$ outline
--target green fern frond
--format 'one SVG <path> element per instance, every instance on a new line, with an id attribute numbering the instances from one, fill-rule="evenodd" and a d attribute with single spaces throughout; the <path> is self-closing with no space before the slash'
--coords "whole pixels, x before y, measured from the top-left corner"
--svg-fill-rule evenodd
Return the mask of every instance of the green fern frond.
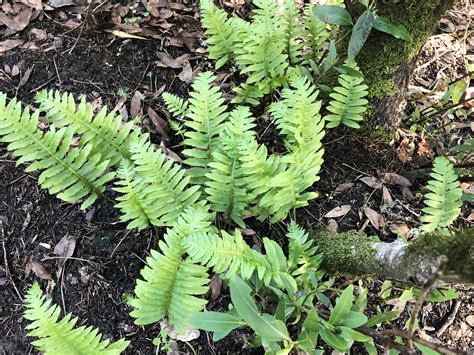
<path id="1" fill-rule="evenodd" d="M 162 97 L 168 110 L 169 110 L 171 114 L 178 117 L 183 119 L 187 116 L 188 110 L 188 105 L 189 103 L 183 99 L 173 94 L 166 92 L 162 93 Z"/>
<path id="2" fill-rule="evenodd" d="M 201 14 L 201 23 L 205 31 L 207 37 L 208 51 L 208 57 L 217 61 L 215 66 L 216 70 L 222 66 L 232 58 L 234 42 L 236 34 L 232 25 L 232 20 L 227 18 L 227 13 L 215 6 L 212 0 L 200 0 Z"/>
<path id="3" fill-rule="evenodd" d="M 459 186 L 459 182 L 452 163 L 445 157 L 437 157 L 434 162 L 432 174 L 430 174 L 432 178 L 427 185 L 427 189 L 431 192 L 424 195 L 424 202 L 427 206 L 422 211 L 426 214 L 420 218 L 424 223 L 421 228 L 426 232 L 431 232 L 438 228 L 446 227 L 453 223 L 460 213 L 462 204 L 462 190 Z"/>
<path id="4" fill-rule="evenodd" d="M 282 93 L 282 100 L 274 103 L 270 106 L 269 112 L 275 120 L 276 125 L 285 138 L 285 143 L 286 147 L 290 152 L 302 149 L 308 152 L 317 152 L 322 146 L 321 142 L 324 135 L 324 123 L 319 113 L 321 106 L 321 102 L 317 101 L 318 91 L 306 78 L 300 77 L 291 83 L 289 88 L 284 89 Z"/>
<path id="5" fill-rule="evenodd" d="M 368 94 L 368 86 L 364 84 L 364 79 L 362 75 L 358 76 L 353 76 L 343 73 L 338 76 L 338 81 L 341 86 L 334 87 L 334 92 L 330 94 L 331 100 L 327 109 L 332 113 L 324 117 L 328 122 L 326 127 L 331 128 L 338 127 L 341 123 L 352 128 L 360 128 L 359 122 L 363 120 L 362 114 L 366 111 L 368 102 L 365 98 Z M 359 71 L 359 69 L 354 62 L 346 62 L 345 65 Z"/>
<path id="6" fill-rule="evenodd" d="M 32 343 L 38 350 L 46 354 L 55 355 L 83 354 L 85 355 L 106 354 L 110 355 L 119 354 L 127 348 L 129 341 L 122 339 L 116 342 L 109 344 L 109 340 L 105 340 L 101 341 L 102 336 L 97 328 L 82 326 L 74 328 L 79 319 L 69 314 L 60 320 L 58 319 L 62 310 L 43 295 L 38 283 L 34 283 L 29 290 L 25 298 L 25 309 L 24 317 L 33 322 L 26 327 L 29 331 L 28 336 L 40 338 Z"/>
<path id="7" fill-rule="evenodd" d="M 121 117 L 112 112 L 108 113 L 106 107 L 102 108 L 95 117 L 93 107 L 90 103 L 86 102 L 86 98 L 82 97 L 77 105 L 72 94 L 65 93 L 61 95 L 58 91 L 48 91 L 44 90 L 36 94 L 36 102 L 39 103 L 39 110 L 45 112 L 47 119 L 57 127 L 70 127 L 74 132 L 74 134 L 80 135 L 79 147 L 88 144 L 93 144 L 95 153 L 101 153 L 103 160 L 109 160 L 109 166 L 117 165 L 125 159 L 130 159 L 129 146 L 133 144 L 147 141 L 148 136 L 141 134 L 139 129 L 134 128 L 133 122 L 123 123 Z"/>
<path id="8" fill-rule="evenodd" d="M 114 173 L 105 171 L 110 164 L 108 160 L 103 159 L 101 153 L 94 152 L 94 145 L 90 142 L 80 147 L 71 148 L 74 132 L 73 128 L 67 127 L 57 130 L 53 124 L 45 134 L 38 127 L 39 116 L 38 111 L 31 116 L 28 108 L 22 111 L 21 104 L 14 99 L 6 105 L 6 95 L 0 93 L 0 142 L 8 143 L 7 149 L 11 151 L 13 156 L 18 158 L 17 165 L 32 162 L 24 171 L 29 172 L 38 170 L 42 171 L 38 178 L 38 184 L 50 193 L 67 202 L 75 202 L 81 199 L 86 198 L 81 207 L 83 209 L 89 207 L 105 189 L 105 184 L 114 178 Z"/>
<path id="9" fill-rule="evenodd" d="M 295 65 L 300 63 L 302 58 L 303 52 L 303 44 L 301 40 L 301 36 L 303 28 L 302 27 L 298 17 L 299 13 L 296 4 L 294 0 L 286 0 L 284 4 L 284 22 L 285 26 L 284 29 L 286 40 L 286 50 L 291 65 Z"/>
<path id="10" fill-rule="evenodd" d="M 129 228 L 137 227 L 141 229 L 147 227 L 149 223 L 156 226 L 170 226 L 187 207 L 193 205 L 200 197 L 199 186 L 189 187 L 190 177 L 185 175 L 185 170 L 171 160 L 167 160 L 165 154 L 154 149 L 155 148 L 150 143 L 139 145 L 132 145 L 130 149 L 132 156 L 133 165 L 124 165 L 119 171 L 120 180 L 115 190 L 124 194 L 116 199 L 120 201 L 115 207 L 120 208 L 122 212 L 121 221 L 130 221 Z"/>
<path id="11" fill-rule="evenodd" d="M 205 72 L 200 74 L 192 85 L 193 91 L 190 93 L 188 119 L 184 124 L 190 129 L 185 134 L 184 144 L 187 146 L 183 153 L 187 157 L 183 162 L 192 167 L 188 171 L 192 184 L 205 184 L 206 180 L 205 175 L 210 171 L 208 166 L 212 159 L 212 155 L 219 145 L 219 133 L 222 128 L 222 122 L 228 118 L 227 108 L 222 97 L 219 87 L 211 87 L 211 83 L 216 79 L 210 72 Z"/>
<path id="12" fill-rule="evenodd" d="M 303 34 L 304 44 L 307 48 L 304 55 L 304 60 L 313 60 L 317 62 L 322 54 L 325 47 L 326 43 L 329 38 L 329 32 L 326 27 L 326 24 L 314 15 L 313 10 L 314 5 L 309 4 L 304 7 L 303 26 L 304 27 Z"/>
<path id="13" fill-rule="evenodd" d="M 131 300 L 131 304 L 135 309 L 130 313 L 132 317 L 136 318 L 135 323 L 139 325 L 151 324 L 158 321 L 167 316 L 171 325 L 180 333 L 184 332 L 185 320 L 190 314 L 200 312 L 207 302 L 203 299 L 195 296 L 204 295 L 208 289 L 209 278 L 207 272 L 207 268 L 195 263 L 189 258 L 184 257 L 185 252 L 182 246 L 182 240 L 192 235 L 215 231 L 211 224 L 211 216 L 204 207 L 189 207 L 175 222 L 173 228 L 168 230 L 163 240 L 159 242 L 160 252 L 151 250 L 151 256 L 147 258 L 147 266 L 140 272 L 144 280 L 138 280 L 135 289 L 136 298 Z"/>
<path id="14" fill-rule="evenodd" d="M 252 14 L 252 19 L 253 23 L 271 37 L 275 35 L 282 38 L 285 21 L 283 16 L 279 15 L 279 6 L 277 2 L 272 0 L 254 0 L 253 3 L 256 7 Z"/>
<path id="15" fill-rule="evenodd" d="M 199 263 L 213 269 L 216 273 L 223 274 L 225 278 L 230 278 L 236 274 L 240 275 L 243 279 L 249 279 L 255 272 L 259 279 L 268 285 L 273 281 L 280 287 L 294 289 L 295 285 L 295 281 L 287 272 L 287 266 L 286 259 L 281 248 L 275 242 L 264 237 L 264 244 L 267 255 L 262 254 L 252 249 L 248 245 L 243 239 L 239 231 L 237 229 L 233 236 L 221 230 L 222 237 L 215 233 L 195 233 L 183 239 L 183 246 L 190 257 L 194 262 Z"/>
<path id="16" fill-rule="evenodd" d="M 247 213 L 245 211 L 252 198 L 246 186 L 245 174 L 242 169 L 239 159 L 244 150 L 241 148 L 247 146 L 250 140 L 255 139 L 254 124 L 254 119 L 247 107 L 239 107 L 231 112 L 229 121 L 224 124 L 220 139 L 221 145 L 212 155 L 213 160 L 209 164 L 210 171 L 206 176 L 207 179 L 205 192 L 213 210 L 219 212 L 225 213 L 235 221 L 240 227 L 244 228 L 245 224 L 241 218 Z"/>

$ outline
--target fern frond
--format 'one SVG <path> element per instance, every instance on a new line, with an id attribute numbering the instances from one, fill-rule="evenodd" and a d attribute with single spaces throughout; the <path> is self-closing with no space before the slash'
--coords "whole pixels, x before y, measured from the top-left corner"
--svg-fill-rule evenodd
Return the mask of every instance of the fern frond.
<path id="1" fill-rule="evenodd" d="M 208 57 L 211 59 L 217 60 L 215 68 L 217 70 L 232 58 L 234 42 L 236 34 L 232 25 L 232 20 L 227 17 L 227 13 L 215 6 L 212 0 L 200 0 L 201 14 L 201 23 L 205 31 L 207 37 L 208 51 Z"/>
<path id="2" fill-rule="evenodd" d="M 243 279 L 249 279 L 255 272 L 259 279 L 268 285 L 273 281 L 280 287 L 293 289 L 295 282 L 293 278 L 287 273 L 287 266 L 286 259 L 281 248 L 278 244 L 264 237 L 265 249 L 268 255 L 262 254 L 252 249 L 248 245 L 243 239 L 239 231 L 237 229 L 235 234 L 231 235 L 221 230 L 222 236 L 215 233 L 195 233 L 183 239 L 183 246 L 190 257 L 194 262 L 199 263 L 213 269 L 215 273 L 224 274 L 224 278 L 230 278 L 236 274 L 240 275 Z"/>
<path id="3" fill-rule="evenodd" d="M 341 123 L 352 128 L 361 128 L 358 122 L 363 120 L 362 113 L 366 112 L 368 102 L 365 98 L 368 94 L 368 86 L 364 84 L 364 79 L 362 75 L 358 76 L 350 76 L 352 75 L 341 73 L 338 78 L 338 81 L 341 86 L 334 87 L 334 92 L 330 94 L 331 100 L 327 109 L 332 113 L 324 117 L 328 122 L 326 127 L 331 128 L 338 127 Z M 360 70 L 354 62 L 347 62 L 344 64 L 358 71 Z"/>
<path id="4" fill-rule="evenodd" d="M 105 184 L 114 178 L 114 173 L 107 173 L 106 169 L 110 164 L 108 160 L 103 160 L 102 154 L 94 152 L 94 147 L 92 143 L 87 143 L 81 147 L 71 148 L 74 130 L 70 127 L 57 130 L 53 124 L 45 134 L 39 129 L 38 124 L 39 116 L 37 112 L 30 116 L 28 107 L 22 111 L 21 104 L 14 99 L 6 105 L 6 95 L 0 93 L 0 142 L 8 143 L 7 149 L 11 151 L 13 156 L 19 158 L 17 164 L 32 162 L 24 171 L 29 172 L 38 170 L 43 171 L 38 178 L 38 184 L 50 193 L 67 202 L 75 202 L 81 199 L 86 198 L 81 207 L 83 209 L 89 207 L 105 189 Z"/>
<path id="5" fill-rule="evenodd" d="M 246 214 L 245 211 L 252 197 L 246 187 L 245 174 L 242 169 L 239 159 L 242 153 L 242 148 L 248 145 L 251 139 L 255 139 L 254 124 L 254 119 L 247 107 L 239 107 L 231 112 L 229 121 L 225 123 L 220 138 L 221 145 L 212 155 L 213 160 L 209 164 L 210 171 L 206 176 L 207 179 L 205 192 L 213 210 L 219 212 L 225 213 L 235 221 L 240 227 L 244 228 L 245 224 L 241 218 Z"/>
<path id="6" fill-rule="evenodd" d="M 318 91 L 306 78 L 300 77 L 291 83 L 289 88 L 285 88 L 282 92 L 282 100 L 271 104 L 269 111 L 274 119 L 278 128 L 285 138 L 285 146 L 291 152 L 301 149 L 310 152 L 316 152 L 320 150 L 322 146 L 321 142 L 324 135 L 324 123 L 319 113 L 321 102 L 317 101 Z"/>
<path id="7" fill-rule="evenodd" d="M 438 228 L 450 226 L 459 215 L 461 211 L 463 190 L 459 187 L 459 182 L 452 163 L 445 157 L 437 157 L 434 162 L 432 174 L 430 174 L 432 178 L 427 185 L 427 189 L 431 192 L 424 195 L 424 202 L 427 206 L 422 211 L 426 214 L 420 218 L 424 223 L 421 228 L 426 232 L 431 232 Z"/>
<path id="8" fill-rule="evenodd" d="M 289 239 L 288 266 L 292 275 L 307 279 L 309 278 L 308 272 L 310 271 L 315 272 L 319 267 L 322 261 L 322 254 L 317 252 L 317 247 L 313 245 L 313 241 L 305 231 L 292 220 L 288 229 L 287 238 Z"/>
<path id="9" fill-rule="evenodd" d="M 166 92 L 162 93 L 162 97 L 168 110 L 169 110 L 171 114 L 180 118 L 184 119 L 186 116 L 188 112 L 188 107 L 189 103 L 183 99 L 173 94 Z"/>
<path id="10" fill-rule="evenodd" d="M 148 139 L 147 135 L 142 135 L 139 130 L 134 128 L 133 122 L 123 123 L 121 117 L 111 112 L 108 113 L 106 107 L 102 108 L 95 117 L 93 107 L 83 96 L 77 104 L 72 94 L 65 93 L 61 95 L 60 91 L 48 91 L 44 90 L 36 94 L 36 102 L 39 103 L 39 110 L 45 112 L 47 119 L 57 127 L 69 127 L 77 134 L 81 136 L 78 146 L 83 146 L 87 144 L 93 144 L 95 153 L 101 153 L 103 160 L 109 160 L 109 166 L 118 165 L 123 159 L 130 159 L 129 146 L 136 143 L 144 142 Z"/>
<path id="11" fill-rule="evenodd" d="M 274 35 L 282 37 L 284 25 L 285 24 L 284 19 L 279 13 L 279 6 L 277 2 L 272 0 L 254 0 L 253 3 L 256 7 L 252 14 L 252 19 L 253 23 L 271 37 Z"/>
<path id="12" fill-rule="evenodd" d="M 116 199 L 120 201 L 115 207 L 120 208 L 122 212 L 121 221 L 130 221 L 129 228 L 145 228 L 150 223 L 156 226 L 170 226 L 187 207 L 193 205 L 200 197 L 199 186 L 189 187 L 190 177 L 185 175 L 185 170 L 171 160 L 167 160 L 165 155 L 156 149 L 149 143 L 140 145 L 132 145 L 130 149 L 132 156 L 133 165 L 124 165 L 119 171 L 120 180 L 115 189 L 124 194 Z"/>
<path id="13" fill-rule="evenodd" d="M 159 321 L 166 316 L 178 332 L 183 333 L 186 319 L 190 314 L 200 312 L 207 302 L 203 299 L 195 296 L 204 295 L 208 289 L 207 285 L 210 281 L 207 272 L 207 268 L 195 263 L 189 258 L 184 257 L 185 252 L 182 246 L 182 240 L 194 234 L 211 232 L 215 231 L 211 224 L 211 216 L 204 207 L 189 207 L 175 222 L 173 228 L 168 230 L 163 240 L 159 242 L 160 252 L 151 250 L 151 256 L 147 258 L 147 266 L 140 271 L 144 280 L 138 280 L 135 289 L 136 298 L 131 300 L 131 304 L 135 309 L 130 313 L 132 317 L 136 318 L 135 323 L 139 325 L 144 325 Z"/>
<path id="14" fill-rule="evenodd" d="M 43 295 L 38 283 L 34 283 L 29 290 L 25 298 L 25 309 L 24 317 L 33 322 L 26 327 L 29 331 L 28 336 L 40 338 L 32 343 L 38 350 L 46 354 L 55 355 L 84 354 L 84 355 L 107 354 L 111 355 L 120 353 L 125 350 L 130 342 L 123 339 L 116 342 L 109 344 L 109 340 L 100 341 L 102 336 L 97 328 L 82 326 L 74 328 L 79 319 L 69 314 L 60 320 L 58 319 L 62 310 Z"/>
<path id="15" fill-rule="evenodd" d="M 313 60 L 317 62 L 320 58 L 325 47 L 327 41 L 329 37 L 329 33 L 326 27 L 326 24 L 314 15 L 313 10 L 314 5 L 309 4 L 304 7 L 303 25 L 304 29 L 303 32 L 304 44 L 307 48 L 304 55 L 304 60 Z"/>
<path id="16" fill-rule="evenodd" d="M 211 87 L 211 83 L 216 78 L 209 72 L 205 72 L 200 74 L 192 85 L 193 90 L 190 94 L 188 119 L 184 124 L 190 129 L 185 134 L 184 144 L 188 147 L 182 152 L 187 157 L 183 162 L 192 167 L 188 171 L 192 184 L 204 184 L 206 181 L 205 175 L 209 172 L 208 164 L 212 161 L 212 154 L 219 145 L 219 133 L 222 128 L 222 122 L 229 116 L 226 111 L 227 107 L 224 103 L 219 87 Z"/>
<path id="17" fill-rule="evenodd" d="M 298 18 L 299 14 L 296 4 L 294 0 L 286 0 L 284 4 L 284 29 L 286 40 L 286 51 L 291 65 L 295 65 L 300 63 L 302 58 L 303 44 L 301 40 L 302 29 L 301 23 Z"/>

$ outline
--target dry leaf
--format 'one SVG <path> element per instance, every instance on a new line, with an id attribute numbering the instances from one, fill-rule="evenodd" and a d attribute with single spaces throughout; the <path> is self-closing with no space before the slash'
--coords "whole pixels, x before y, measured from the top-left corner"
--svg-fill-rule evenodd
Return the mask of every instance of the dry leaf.
<path id="1" fill-rule="evenodd" d="M 474 212 L 471 212 L 470 214 L 466 219 L 470 222 L 474 221 Z"/>
<path id="2" fill-rule="evenodd" d="M 222 280 L 217 274 L 213 274 L 215 275 L 211 278 L 210 284 L 210 288 L 211 292 L 210 298 L 211 302 L 213 302 L 220 296 L 222 288 L 223 281 Z"/>
<path id="3" fill-rule="evenodd" d="M 178 75 L 179 79 L 187 84 L 189 84 L 192 82 L 193 76 L 193 71 L 191 66 L 189 62 L 186 62 L 180 74 Z"/>
<path id="4" fill-rule="evenodd" d="M 336 218 L 341 217 L 345 215 L 351 210 L 351 206 L 349 205 L 343 205 L 334 208 L 330 211 L 324 215 L 324 217 L 329 218 Z"/>
<path id="5" fill-rule="evenodd" d="M 411 191 L 408 187 L 404 187 L 402 190 L 402 193 L 403 197 L 409 201 L 411 201 L 415 200 L 415 197 Z"/>
<path id="6" fill-rule="evenodd" d="M 142 95 L 139 91 L 136 91 L 133 96 L 131 101 L 130 108 L 130 115 L 132 118 L 136 117 L 139 113 L 141 109 L 141 105 Z"/>
<path id="7" fill-rule="evenodd" d="M 73 0 L 51 0 L 49 3 L 50 6 L 54 8 L 60 8 L 62 7 L 75 5 Z"/>
<path id="8" fill-rule="evenodd" d="M 147 38 L 131 34 L 121 30 L 113 30 L 109 32 L 116 36 L 121 38 L 130 39 L 148 40 Z"/>
<path id="9" fill-rule="evenodd" d="M 375 189 L 380 189 L 382 186 L 382 184 L 379 179 L 376 178 L 372 176 L 367 176 L 369 177 L 364 177 L 359 180 L 361 181 L 370 187 L 374 188 Z"/>
<path id="10" fill-rule="evenodd" d="M 394 203 L 389 190 L 384 185 L 382 188 L 383 200 L 384 204 L 388 206 L 392 206 L 393 204 Z"/>
<path id="11" fill-rule="evenodd" d="M 354 186 L 354 183 L 343 183 L 339 185 L 338 185 L 335 190 L 335 193 L 340 193 L 346 191 L 350 189 Z"/>
<path id="12" fill-rule="evenodd" d="M 13 40 L 9 39 L 11 40 L 7 40 L 0 42 L 0 53 L 5 52 L 14 48 L 22 44 L 23 42 L 20 40 Z"/>
<path id="13" fill-rule="evenodd" d="M 403 236 L 405 238 L 407 238 L 410 228 L 404 223 L 394 223 L 389 226 L 390 231 L 395 234 Z"/>
<path id="14" fill-rule="evenodd" d="M 338 225 L 337 221 L 333 219 L 329 219 L 328 221 L 328 225 L 327 226 L 329 230 L 333 233 L 338 233 Z"/>
<path id="15" fill-rule="evenodd" d="M 256 235 L 256 233 L 253 229 L 247 228 L 243 229 L 241 229 L 240 232 L 242 236 L 248 236 L 246 237 Z"/>
<path id="16" fill-rule="evenodd" d="M 43 10 L 42 1 L 43 0 L 21 0 L 20 2 L 28 6 L 40 11 Z"/>
<path id="17" fill-rule="evenodd" d="M 169 133 L 168 131 L 168 127 L 166 121 L 162 118 L 150 107 L 148 107 L 147 110 L 148 116 L 150 120 L 153 124 L 158 134 L 159 134 L 163 137 L 168 137 Z"/>
<path id="18" fill-rule="evenodd" d="M 184 329 L 184 334 L 181 334 L 176 331 L 173 326 L 169 324 L 167 319 L 166 318 L 159 322 L 159 323 L 162 330 L 167 330 L 169 338 L 173 339 L 174 340 L 184 341 L 188 342 L 198 338 L 200 334 L 199 330 L 191 329 L 190 329 L 186 327 Z"/>
<path id="19" fill-rule="evenodd" d="M 156 62 L 157 65 L 161 67 L 169 67 L 174 69 L 178 69 L 183 67 L 183 64 L 179 63 L 167 53 L 163 52 L 158 52 L 157 54 L 159 61 Z"/>
<path id="20" fill-rule="evenodd" d="M 25 267 L 25 274 L 27 278 L 29 276 L 32 271 L 38 278 L 46 280 L 52 280 L 52 276 L 51 275 L 40 262 L 30 257 L 29 261 L 28 262 Z"/>
<path id="21" fill-rule="evenodd" d="M 376 230 L 379 230 L 381 226 L 383 228 L 385 224 L 384 225 L 384 220 L 382 215 L 381 215 L 377 212 L 369 207 L 364 207 L 364 212 L 367 217 L 372 225 Z"/>
<path id="22" fill-rule="evenodd" d="M 411 182 L 406 178 L 398 174 L 394 173 L 385 173 L 384 176 L 384 182 L 391 185 L 397 185 L 405 187 L 409 187 L 412 186 Z"/>
<path id="23" fill-rule="evenodd" d="M 20 80 L 18 87 L 20 87 L 27 83 L 32 72 L 34 68 L 34 66 L 32 66 L 28 68 L 23 75 Z"/>
<path id="24" fill-rule="evenodd" d="M 61 239 L 55 247 L 53 251 L 54 254 L 64 258 L 66 259 L 72 256 L 74 252 L 76 245 L 76 241 L 74 237 L 66 234 L 65 236 L 61 238 Z"/>
<path id="25" fill-rule="evenodd" d="M 4 13 L 0 12 L 0 25 L 2 23 L 10 29 L 16 32 L 22 31 L 29 24 L 32 14 L 32 9 L 29 7 L 24 7 L 24 9 L 20 11 L 14 16 L 8 16 Z"/>

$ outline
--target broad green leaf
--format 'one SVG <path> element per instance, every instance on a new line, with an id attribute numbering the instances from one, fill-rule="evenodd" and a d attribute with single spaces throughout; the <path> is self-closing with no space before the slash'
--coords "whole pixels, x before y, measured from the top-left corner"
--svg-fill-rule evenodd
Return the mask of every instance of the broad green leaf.
<path id="1" fill-rule="evenodd" d="M 379 294 L 382 299 L 386 299 L 386 298 L 390 297 L 391 292 L 393 287 L 392 282 L 389 280 L 385 280 L 383 283 Z"/>
<path id="2" fill-rule="evenodd" d="M 192 328 L 205 330 L 215 332 L 228 332 L 240 326 L 244 325 L 240 318 L 230 315 L 226 313 L 216 312 L 208 311 L 210 312 L 202 312 L 193 314 L 187 318 L 186 323 Z"/>
<path id="3" fill-rule="evenodd" d="M 329 329 L 325 328 L 322 328 L 319 332 L 319 333 L 321 337 L 326 343 L 332 347 L 337 350 L 344 351 L 346 351 L 349 346 L 349 342 L 345 340 L 342 336 L 336 334 Z"/>
<path id="4" fill-rule="evenodd" d="M 404 292 L 400 295 L 399 300 L 403 301 L 407 301 L 413 297 L 414 295 L 414 290 L 415 289 L 411 288 L 410 289 L 403 291 Z"/>
<path id="5" fill-rule="evenodd" d="M 374 316 L 367 321 L 364 325 L 367 327 L 372 327 L 372 326 L 380 324 L 384 322 L 391 321 L 395 319 L 400 315 L 400 311 L 389 311 L 387 312 L 381 313 Z"/>
<path id="6" fill-rule="evenodd" d="M 285 324 L 268 314 L 260 314 L 254 301 L 250 296 L 251 288 L 241 279 L 237 276 L 233 276 L 230 281 L 230 291 L 232 303 L 239 314 L 246 323 L 250 327 L 267 342 L 286 340 L 290 340 Z"/>
<path id="7" fill-rule="evenodd" d="M 460 80 L 453 85 L 453 88 L 451 92 L 451 97 L 452 101 L 454 104 L 458 104 L 466 91 L 466 90 L 468 86 L 468 81 L 466 80 Z"/>
<path id="8" fill-rule="evenodd" d="M 343 326 L 351 328 L 355 328 L 360 326 L 366 323 L 368 320 L 367 316 L 366 316 L 362 313 L 351 311 L 349 311 L 349 312 L 344 319 L 341 324 Z"/>
<path id="9" fill-rule="evenodd" d="M 342 326 L 341 327 L 337 327 L 341 330 L 341 337 L 342 337 L 349 342 L 354 341 L 362 342 L 366 342 L 372 340 L 372 338 L 357 331 L 351 328 Z"/>
<path id="10" fill-rule="evenodd" d="M 438 355 L 441 353 L 416 342 L 414 342 L 415 347 L 422 352 L 423 355 Z"/>
<path id="11" fill-rule="evenodd" d="M 368 37 L 372 28 L 374 21 L 374 12 L 367 10 L 358 18 L 353 28 L 348 47 L 348 59 L 353 60 L 362 48 Z"/>
<path id="12" fill-rule="evenodd" d="M 335 43 L 332 39 L 329 44 L 328 51 L 328 53 L 325 60 L 324 61 L 323 67 L 323 71 L 326 72 L 333 66 L 336 60 L 337 56 L 337 50 L 335 44 Z M 331 89 L 328 91 L 332 91 L 332 87 Z"/>
<path id="13" fill-rule="evenodd" d="M 314 14 L 322 21 L 330 24 L 337 25 L 349 26 L 353 24 L 351 16 L 347 10 L 339 6 L 333 5 L 318 5 L 313 8 Z"/>
<path id="14" fill-rule="evenodd" d="M 428 296 L 427 295 L 426 301 L 433 302 L 443 302 L 455 299 L 459 296 L 459 293 L 455 290 L 451 288 L 446 288 L 442 289 L 433 289 Z M 419 290 L 415 291 L 415 295 L 418 296 L 420 292 Z"/>
<path id="15" fill-rule="evenodd" d="M 330 315 L 329 322 L 333 325 L 338 325 L 342 322 L 349 312 L 352 306 L 353 300 L 353 286 L 349 285 L 342 293 Z"/>
<path id="16" fill-rule="evenodd" d="M 303 324 L 303 328 L 298 338 L 298 342 L 301 348 L 303 348 L 306 352 L 311 353 L 312 349 L 316 346 L 317 342 L 318 334 L 320 327 L 320 322 L 315 308 L 312 308 L 308 314 Z"/>
<path id="17" fill-rule="evenodd" d="M 369 342 L 364 342 L 364 345 L 369 355 L 377 355 L 378 353 L 377 349 L 374 344 L 373 341 L 367 341 Z"/>
<path id="18" fill-rule="evenodd" d="M 396 25 L 389 19 L 385 17 L 380 16 L 376 16 L 374 20 L 373 27 L 379 31 L 384 32 L 390 34 L 396 38 L 402 39 L 406 41 L 411 41 L 412 39 L 410 34 L 407 30 L 402 24 Z"/>

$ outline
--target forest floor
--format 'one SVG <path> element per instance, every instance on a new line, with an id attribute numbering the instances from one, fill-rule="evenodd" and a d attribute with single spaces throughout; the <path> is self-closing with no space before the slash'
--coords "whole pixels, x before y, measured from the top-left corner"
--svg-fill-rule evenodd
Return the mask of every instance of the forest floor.
<path id="1" fill-rule="evenodd" d="M 107 3 L 69 6 L 70 1 L 51 1 L 56 8 L 34 1 L 19 1 L 13 7 L 4 2 L 0 8 L 13 22 L 0 19 L 0 38 L 0 91 L 34 106 L 34 95 L 40 89 L 55 89 L 72 93 L 76 96 L 84 95 L 98 107 L 104 105 L 120 113 L 127 120 L 140 115 L 144 130 L 151 132 L 153 141 L 179 154 L 179 140 L 168 127 L 169 115 L 162 105 L 160 95 L 164 90 L 186 97 L 192 77 L 200 71 L 211 69 L 213 64 L 207 61 L 195 3 L 160 1 L 155 13 L 147 14 L 140 1 L 125 5 Z M 80 212 L 79 205 L 63 203 L 36 186 L 37 175 L 24 172 L 7 153 L 4 144 L 0 147 L 0 354 L 26 354 L 35 352 L 25 335 L 26 320 L 22 317 L 23 307 L 21 299 L 34 280 L 39 280 L 65 312 L 71 312 L 83 321 L 100 328 L 106 337 L 130 339 L 132 343 L 127 352 L 131 354 L 153 354 L 152 341 L 160 332 L 160 324 L 144 327 L 134 325 L 124 298 L 133 292 L 135 282 L 151 248 L 156 249 L 162 230 L 129 231 L 118 220 L 119 213 L 107 199 L 100 200 L 89 210 Z M 298 211 L 297 221 L 305 228 L 326 225 L 339 231 L 357 229 L 391 242 L 399 231 L 409 239 L 413 229 L 419 226 L 422 193 L 428 175 L 419 173 L 429 167 L 436 152 L 444 151 L 455 143 L 449 137 L 463 138 L 474 132 L 472 108 L 466 104 L 465 109 L 471 116 L 466 119 L 453 113 L 433 118 L 431 134 L 410 133 L 406 122 L 415 106 L 427 105 L 427 100 L 421 102 L 418 98 L 444 82 L 466 74 L 465 60 L 474 61 L 473 10 L 463 3 L 441 20 L 437 32 L 423 48 L 410 88 L 410 99 L 405 114 L 405 126 L 390 145 L 367 139 L 352 130 L 338 129 L 325 136 L 325 160 L 320 180 L 314 186 L 320 197 Z M 455 351 L 466 352 L 473 348 L 474 304 L 473 288 L 459 286 L 460 300 L 437 303 L 425 303 L 421 312 L 419 335 L 431 339 L 436 338 Z M 250 339 L 245 331 L 239 331 L 217 343 L 204 331 L 195 341 L 173 343 L 174 351 L 203 354 L 253 352 L 242 349 Z M 250 219 L 248 225 L 255 233 L 255 240 L 267 235 L 277 240 L 286 232 L 283 224 L 268 225 Z M 259 120 L 259 138 L 270 146 L 279 144 L 276 131 L 263 114 Z M 465 208 L 456 225 L 461 228 L 471 228 L 474 217 L 472 206 Z M 211 306 L 211 310 L 223 310 L 229 302 L 228 292 L 224 288 Z M 225 91 L 232 87 L 234 78 L 223 70 L 217 76 Z M 343 216 L 329 218 L 334 207 L 349 206 Z M 399 323 L 402 327 L 414 303 L 408 302 Z M 373 294 L 381 287 L 382 281 L 374 279 L 369 282 Z M 376 298 L 370 300 L 386 310 L 400 305 L 389 305 Z M 435 335 L 454 313 L 454 321 L 439 335 Z M 68 243 L 66 253 L 57 246 L 60 241 Z"/>

